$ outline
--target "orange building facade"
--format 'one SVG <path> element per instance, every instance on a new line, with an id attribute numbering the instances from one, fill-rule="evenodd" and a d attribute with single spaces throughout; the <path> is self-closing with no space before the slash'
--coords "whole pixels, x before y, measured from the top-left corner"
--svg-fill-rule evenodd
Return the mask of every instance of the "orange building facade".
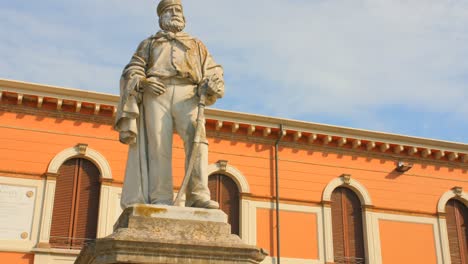
<path id="1" fill-rule="evenodd" d="M 468 145 L 464 144 L 369 131 L 212 109 L 206 109 L 209 148 L 210 182 L 214 198 L 220 200 L 235 230 L 245 242 L 265 249 L 270 253 L 264 263 L 275 263 L 279 254 L 282 263 L 467 263 Z M 119 204 L 128 148 L 118 141 L 118 134 L 112 128 L 118 96 L 8 80 L 0 80 L 0 234 L 0 258 L 2 263 L 72 263 L 84 242 L 111 234 L 113 225 L 122 211 Z M 184 175 L 183 142 L 176 135 L 173 146 L 173 164 L 175 193 Z M 87 177 L 97 177 L 94 183 L 86 181 Z M 91 176 L 94 167 L 98 176 Z"/>

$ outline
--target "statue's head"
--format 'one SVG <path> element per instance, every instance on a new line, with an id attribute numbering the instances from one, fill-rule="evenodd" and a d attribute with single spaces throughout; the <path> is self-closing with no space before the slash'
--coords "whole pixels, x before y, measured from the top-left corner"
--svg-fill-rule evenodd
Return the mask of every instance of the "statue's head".
<path id="1" fill-rule="evenodd" d="M 159 18 L 159 24 L 162 30 L 168 31 L 176 33 L 182 31 L 185 27 L 185 19 L 182 6 L 181 0 L 162 0 L 157 7 L 157 11 Z"/>

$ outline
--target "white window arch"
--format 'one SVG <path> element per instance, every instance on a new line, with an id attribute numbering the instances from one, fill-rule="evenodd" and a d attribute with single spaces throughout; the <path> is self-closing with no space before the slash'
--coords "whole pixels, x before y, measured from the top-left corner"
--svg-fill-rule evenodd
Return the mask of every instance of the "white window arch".
<path id="1" fill-rule="evenodd" d="M 110 166 L 106 159 L 97 151 L 82 144 L 75 147 L 68 148 L 62 151 L 55 156 L 51 161 L 46 172 L 52 174 L 57 174 L 60 167 L 66 160 L 76 157 L 85 158 L 93 162 L 97 166 L 101 173 L 101 177 L 105 179 L 112 179 L 112 175 Z"/>
<path id="2" fill-rule="evenodd" d="M 343 175 L 334 179 L 328 184 L 324 190 L 322 197 L 322 201 L 327 202 L 331 202 L 331 196 L 333 191 L 337 188 L 342 186 L 347 187 L 351 189 L 356 193 L 360 200 L 362 205 L 370 206 L 372 203 L 370 196 L 367 190 L 361 183 L 354 179 L 349 175 Z"/>
<path id="3" fill-rule="evenodd" d="M 210 175 L 214 173 L 219 173 L 227 175 L 231 177 L 237 184 L 241 193 L 250 193 L 250 188 L 248 183 L 245 177 L 239 170 L 232 166 L 228 164 L 222 164 L 219 162 L 215 163 L 208 166 L 208 175 Z"/>

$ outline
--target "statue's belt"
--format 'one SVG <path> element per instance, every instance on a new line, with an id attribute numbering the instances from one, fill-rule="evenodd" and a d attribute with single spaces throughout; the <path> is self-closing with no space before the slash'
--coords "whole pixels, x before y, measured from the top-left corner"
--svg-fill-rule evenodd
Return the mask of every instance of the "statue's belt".
<path id="1" fill-rule="evenodd" d="M 155 77 L 155 78 L 167 85 L 167 84 L 178 85 L 192 85 L 196 86 L 197 84 L 194 83 L 191 79 L 187 78 L 178 77 L 174 76 L 175 77 L 165 77 L 167 78 Z M 152 77 L 150 73 L 148 76 L 147 74 L 147 78 Z"/>

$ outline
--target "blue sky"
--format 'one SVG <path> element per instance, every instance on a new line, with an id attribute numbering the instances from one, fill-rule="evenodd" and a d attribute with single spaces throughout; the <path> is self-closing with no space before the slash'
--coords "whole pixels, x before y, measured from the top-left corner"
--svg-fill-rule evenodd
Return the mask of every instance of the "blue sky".
<path id="1" fill-rule="evenodd" d="M 217 62 L 225 67 L 226 96 L 216 104 L 215 108 L 286 118 L 459 142 L 468 143 L 468 1 L 430 0 L 253 0 L 185 0 L 184 5 L 187 21 L 186 31 L 204 41 Z M 158 30 L 155 11 L 157 0 L 0 0 L 0 78 L 12 79 L 117 94 L 120 73 L 140 41 Z"/>

